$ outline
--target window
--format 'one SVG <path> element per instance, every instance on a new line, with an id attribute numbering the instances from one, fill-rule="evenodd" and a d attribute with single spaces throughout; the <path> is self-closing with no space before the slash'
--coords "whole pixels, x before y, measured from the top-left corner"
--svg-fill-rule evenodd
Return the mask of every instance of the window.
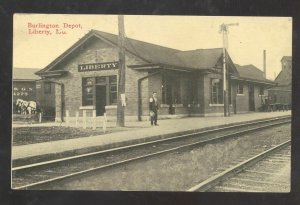
<path id="1" fill-rule="evenodd" d="M 237 86 L 237 94 L 243 94 L 243 87 L 244 87 L 242 83 L 238 83 Z"/>
<path id="2" fill-rule="evenodd" d="M 106 77 L 96 77 L 96 84 L 106 84 Z"/>
<path id="3" fill-rule="evenodd" d="M 113 76 L 109 76 L 109 79 L 110 83 L 118 84 L 117 83 L 117 76 L 115 75 Z"/>
<path id="4" fill-rule="evenodd" d="M 264 95 L 264 87 L 260 87 L 259 94 L 260 95 Z"/>
<path id="5" fill-rule="evenodd" d="M 110 88 L 109 91 L 110 89 L 109 96 L 109 102 L 110 106 L 112 104 L 117 104 L 117 76 L 110 76 L 109 79 L 109 84 Z"/>
<path id="6" fill-rule="evenodd" d="M 51 94 L 51 82 L 45 82 L 44 85 L 44 90 L 45 94 Z"/>
<path id="7" fill-rule="evenodd" d="M 83 91 L 82 102 L 83 106 L 93 105 L 93 99 L 94 83 L 94 78 L 83 78 L 83 87 L 82 85 Z"/>
<path id="8" fill-rule="evenodd" d="M 219 79 L 211 79 L 211 104 L 223 104 L 223 88 L 222 83 L 223 81 Z"/>

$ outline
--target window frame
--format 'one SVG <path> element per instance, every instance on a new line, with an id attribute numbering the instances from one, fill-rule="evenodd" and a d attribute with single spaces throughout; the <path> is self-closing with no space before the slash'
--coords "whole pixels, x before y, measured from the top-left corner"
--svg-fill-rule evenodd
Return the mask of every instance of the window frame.
<path id="1" fill-rule="evenodd" d="M 223 83 L 222 79 L 215 78 L 211 78 L 210 81 L 210 86 L 211 90 L 210 95 L 210 104 L 213 105 L 224 104 L 223 89 Z M 219 81 L 216 83 L 213 82 L 217 80 Z"/>
<path id="2" fill-rule="evenodd" d="M 244 84 L 240 82 L 237 83 L 236 91 L 237 95 L 244 95 Z"/>
<path id="3" fill-rule="evenodd" d="M 94 99 L 95 83 L 95 78 L 91 77 L 85 77 L 83 78 L 82 79 L 82 106 L 93 106 L 94 104 Z M 92 79 L 92 83 L 91 85 L 87 85 L 87 79 L 90 79 L 88 78 Z M 92 88 L 92 92 L 88 94 L 86 93 L 86 89 L 88 88 Z M 89 95 L 92 97 L 88 97 L 87 99 L 87 95 Z M 88 102 L 90 103 L 87 103 Z"/>
<path id="4" fill-rule="evenodd" d="M 259 88 L 259 95 L 262 96 L 263 96 L 265 92 L 265 88 L 262 86 L 260 87 Z"/>
<path id="5" fill-rule="evenodd" d="M 118 101 L 117 103 L 118 95 L 118 79 L 117 75 L 111 75 L 113 76 L 108 76 L 108 80 L 109 84 L 108 87 L 109 85 L 109 90 L 108 105 L 117 105 Z M 113 102 L 112 98 L 112 94 L 114 94 L 115 95 L 116 93 L 116 99 L 115 97 L 116 102 Z M 112 77 L 116 77 L 116 81 L 112 81 L 112 79 L 111 81 Z M 116 88 L 113 92 L 111 89 L 112 87 L 116 87 Z"/>

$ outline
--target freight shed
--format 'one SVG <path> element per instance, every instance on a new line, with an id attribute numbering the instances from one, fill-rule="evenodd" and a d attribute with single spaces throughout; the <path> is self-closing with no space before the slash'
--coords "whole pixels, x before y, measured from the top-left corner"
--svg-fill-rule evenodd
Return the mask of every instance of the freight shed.
<path id="1" fill-rule="evenodd" d="M 16 101 L 19 99 L 27 101 L 36 101 L 36 81 L 40 79 L 40 77 L 34 74 L 34 73 L 38 71 L 40 69 L 24 68 L 13 68 L 13 81 L 12 90 L 13 110 L 13 114 L 20 114 L 20 110 L 16 108 Z"/>
<path id="2" fill-rule="evenodd" d="M 272 104 L 286 105 L 289 108 L 291 108 L 292 102 L 292 57 L 290 56 L 284 56 L 281 60 L 282 67 L 281 71 L 278 75 L 275 80 L 276 86 L 269 89 L 268 91 L 269 99 L 269 103 Z"/>

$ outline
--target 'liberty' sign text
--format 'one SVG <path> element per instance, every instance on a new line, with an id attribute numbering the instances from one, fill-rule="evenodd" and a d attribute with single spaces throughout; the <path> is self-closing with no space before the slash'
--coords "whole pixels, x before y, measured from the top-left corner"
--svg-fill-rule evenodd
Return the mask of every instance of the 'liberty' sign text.
<path id="1" fill-rule="evenodd" d="M 78 72 L 94 71 L 101 70 L 117 69 L 118 67 L 118 62 L 107 62 L 105 63 L 98 63 L 88 64 L 84 64 L 78 65 Z"/>

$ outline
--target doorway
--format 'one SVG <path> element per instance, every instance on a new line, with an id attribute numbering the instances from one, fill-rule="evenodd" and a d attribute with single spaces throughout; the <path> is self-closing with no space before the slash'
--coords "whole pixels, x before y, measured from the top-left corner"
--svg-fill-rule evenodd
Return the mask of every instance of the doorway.
<path id="1" fill-rule="evenodd" d="M 97 85 L 96 88 L 96 114 L 97 116 L 101 116 L 105 113 L 106 99 L 106 86 L 102 85 Z"/>
<path id="2" fill-rule="evenodd" d="M 255 107 L 254 94 L 254 85 L 249 85 L 249 111 L 255 111 Z"/>

